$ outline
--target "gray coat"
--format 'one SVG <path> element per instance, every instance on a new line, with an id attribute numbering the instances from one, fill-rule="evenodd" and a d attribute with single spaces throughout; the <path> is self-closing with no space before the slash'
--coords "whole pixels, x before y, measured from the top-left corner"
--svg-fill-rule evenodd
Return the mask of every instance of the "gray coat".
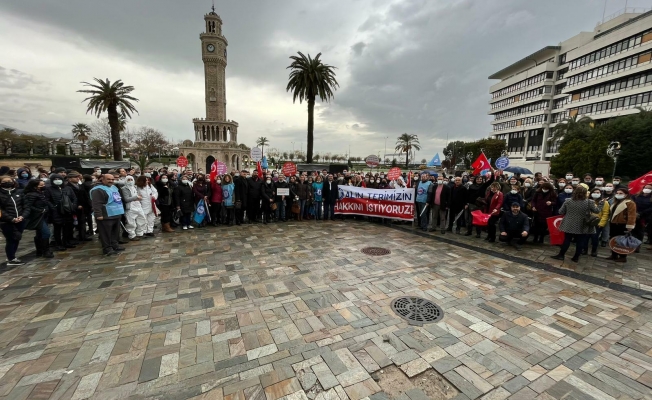
<path id="1" fill-rule="evenodd" d="M 597 214 L 599 211 L 594 201 L 589 199 L 585 200 L 573 200 L 572 198 L 565 201 L 559 211 L 559 214 L 564 216 L 559 229 L 565 233 L 574 234 L 593 234 L 596 232 L 595 227 L 591 227 L 591 228 L 584 226 L 584 220 L 590 210 L 591 213 Z"/>

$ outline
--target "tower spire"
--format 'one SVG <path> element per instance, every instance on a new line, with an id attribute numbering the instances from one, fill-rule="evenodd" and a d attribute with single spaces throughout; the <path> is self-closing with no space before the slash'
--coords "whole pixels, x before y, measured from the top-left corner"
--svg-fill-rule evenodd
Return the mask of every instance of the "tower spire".
<path id="1" fill-rule="evenodd" d="M 212 2 L 212 7 L 211 7 L 213 12 L 215 12 L 214 0 Z"/>

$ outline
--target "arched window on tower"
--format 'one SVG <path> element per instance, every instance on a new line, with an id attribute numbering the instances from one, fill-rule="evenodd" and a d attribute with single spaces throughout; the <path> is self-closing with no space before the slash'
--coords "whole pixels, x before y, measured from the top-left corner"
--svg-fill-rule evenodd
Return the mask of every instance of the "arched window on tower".
<path id="1" fill-rule="evenodd" d="M 230 128 L 228 128 L 227 131 L 227 141 L 231 141 L 233 140 Z"/>
<path id="2" fill-rule="evenodd" d="M 200 140 L 205 141 L 206 141 L 206 127 L 204 126 L 202 126 L 202 139 Z"/>

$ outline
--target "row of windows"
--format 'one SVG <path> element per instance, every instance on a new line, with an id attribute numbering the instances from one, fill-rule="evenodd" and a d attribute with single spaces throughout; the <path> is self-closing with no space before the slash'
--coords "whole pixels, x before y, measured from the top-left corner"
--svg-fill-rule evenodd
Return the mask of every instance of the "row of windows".
<path id="1" fill-rule="evenodd" d="M 568 111 L 562 111 L 564 112 L 556 113 L 552 114 L 551 121 L 553 123 L 557 123 L 562 121 L 568 118 Z"/>
<path id="2" fill-rule="evenodd" d="M 566 104 L 569 102 L 569 97 L 563 97 L 563 98 L 555 100 L 554 103 L 553 109 L 557 109 L 561 108 Z"/>
<path id="3" fill-rule="evenodd" d="M 573 70 L 581 67 L 585 65 L 593 63 L 605 58 L 640 45 L 649 41 L 652 40 L 652 30 L 647 31 L 639 34 L 598 50 L 576 59 L 571 62 L 569 66 L 570 70 Z"/>
<path id="4" fill-rule="evenodd" d="M 551 93 L 553 87 L 549 86 L 546 86 L 539 88 L 522 93 L 513 97 L 508 98 L 495 103 L 491 103 L 491 110 L 495 109 L 502 108 L 511 104 L 525 100 L 531 98 L 539 96 L 545 93 Z"/>
<path id="5" fill-rule="evenodd" d="M 561 94 L 564 89 L 567 85 L 567 83 L 565 82 L 561 84 L 555 86 L 555 95 Z"/>
<path id="6" fill-rule="evenodd" d="M 574 93 L 572 96 L 572 102 L 586 100 L 593 97 L 603 96 L 619 92 L 625 90 L 630 90 L 639 87 L 647 86 L 652 84 L 652 72 L 646 72 L 610 82 L 585 89 L 578 93 Z"/>
<path id="7" fill-rule="evenodd" d="M 572 117 L 576 115 L 582 115 L 599 113 L 603 113 L 622 108 L 632 108 L 643 105 L 646 105 L 650 103 L 650 96 L 652 92 L 648 92 L 640 94 L 629 96 L 617 99 L 600 102 L 587 105 L 577 108 L 571 109 L 569 115 Z"/>
<path id="8" fill-rule="evenodd" d="M 557 80 L 565 79 L 564 78 L 565 74 L 568 72 L 568 68 L 564 68 L 564 69 L 558 71 L 557 74 Z"/>
<path id="9" fill-rule="evenodd" d="M 507 87 L 492 93 L 492 99 L 514 92 L 542 81 L 546 79 L 553 79 L 553 72 L 544 72 L 532 77 L 516 83 Z"/>
<path id="10" fill-rule="evenodd" d="M 547 121 L 547 114 L 541 114 L 534 116 L 528 117 L 516 120 L 509 121 L 502 123 L 494 125 L 494 131 L 497 131 L 509 129 L 516 127 L 543 123 Z"/>
<path id="11" fill-rule="evenodd" d="M 539 102 L 533 103 L 520 107 L 511 109 L 506 111 L 495 114 L 495 120 L 499 120 L 511 117 L 517 115 L 528 113 L 539 110 L 548 108 L 550 103 L 549 101 L 543 101 Z"/>
<path id="12" fill-rule="evenodd" d="M 594 79 L 620 71 L 645 62 L 650 62 L 652 56 L 652 52 L 648 50 L 648 52 L 632 56 L 626 58 L 585 72 L 574 76 L 568 79 L 568 85 L 571 86 L 576 85 L 589 80 Z"/>

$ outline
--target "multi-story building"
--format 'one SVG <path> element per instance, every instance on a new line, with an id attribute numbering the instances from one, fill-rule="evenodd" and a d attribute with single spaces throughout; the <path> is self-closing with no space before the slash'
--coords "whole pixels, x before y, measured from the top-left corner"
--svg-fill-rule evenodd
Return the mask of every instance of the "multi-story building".
<path id="1" fill-rule="evenodd" d="M 598 24 L 593 32 L 583 32 L 555 46 L 547 46 L 499 71 L 488 78 L 501 80 L 490 88 L 491 97 L 489 114 L 494 116 L 491 135 L 496 138 L 505 140 L 511 164 L 532 168 L 535 164 L 544 163 L 557 153 L 559 143 L 549 143 L 550 130 L 567 118 L 588 116 L 598 124 L 615 117 L 639 112 L 637 108 L 652 105 L 652 11 L 627 8 Z"/>

